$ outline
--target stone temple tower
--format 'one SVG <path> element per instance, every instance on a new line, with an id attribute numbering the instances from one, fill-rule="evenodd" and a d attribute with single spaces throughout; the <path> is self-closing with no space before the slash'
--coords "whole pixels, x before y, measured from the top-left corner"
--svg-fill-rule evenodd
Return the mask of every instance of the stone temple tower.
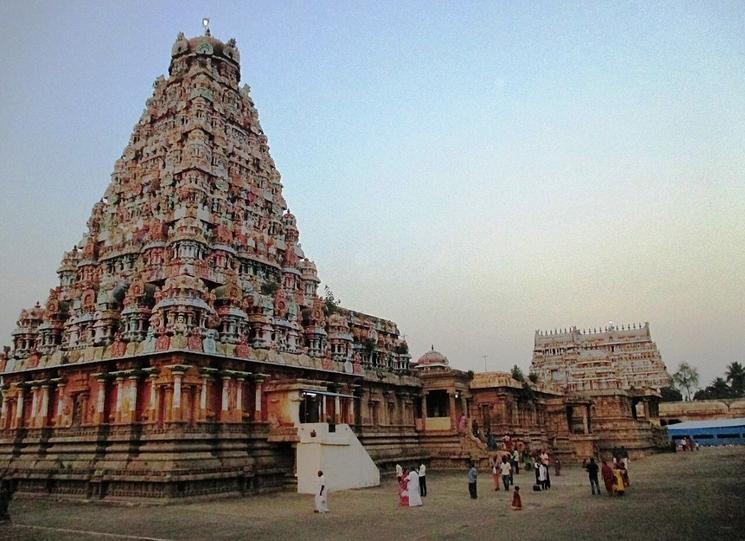
<path id="1" fill-rule="evenodd" d="M 81 242 L 65 254 L 58 270 L 59 285 L 50 291 L 47 302 L 22 311 L 9 349 L 0 358 L 4 380 L 0 434 L 0 467 L 53 479 L 60 464 L 65 464 L 65 480 L 53 483 L 60 491 L 77 490 L 167 496 L 179 487 L 190 494 L 243 489 L 250 484 L 280 484 L 287 469 L 288 450 L 267 450 L 268 441 L 293 443 L 293 430 L 279 429 L 297 423 L 301 415 L 349 420 L 359 419 L 360 382 L 371 372 L 379 385 L 407 386 L 408 349 L 393 322 L 346 309 L 318 295 L 316 266 L 301 250 L 297 224 L 282 195 L 282 185 L 247 85 L 240 86 L 240 56 L 234 40 L 220 41 L 207 33 L 191 39 L 179 34 L 172 48 L 169 76 L 156 78 L 153 91 L 100 201 L 95 204 Z M 160 457 L 184 447 L 183 431 L 211 437 L 188 467 L 189 482 L 143 481 L 141 477 L 176 468 L 175 463 L 144 459 L 149 448 Z M 242 445 L 241 458 L 229 463 L 215 458 L 225 451 L 213 436 L 230 428 L 259 439 Z M 91 474 L 112 468 L 120 476 L 91 487 Z M 218 472 L 194 482 L 195 472 Z M 265 480 L 246 481 L 248 470 L 254 475 Z M 265 454 L 263 471 L 255 453 Z M 300 395 L 316 399 L 299 405 Z"/>

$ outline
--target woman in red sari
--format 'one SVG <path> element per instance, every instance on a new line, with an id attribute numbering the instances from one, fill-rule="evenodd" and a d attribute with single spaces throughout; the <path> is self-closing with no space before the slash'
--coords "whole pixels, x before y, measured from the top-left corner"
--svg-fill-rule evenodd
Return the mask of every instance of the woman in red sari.
<path id="1" fill-rule="evenodd" d="M 606 489 L 609 495 L 613 495 L 613 491 L 614 475 L 613 470 L 608 464 L 606 460 L 602 461 L 601 473 L 604 483 Z"/>
<path id="2" fill-rule="evenodd" d="M 403 469 L 403 474 L 399 480 L 398 486 L 399 492 L 399 502 L 400 506 L 409 507 L 408 486 L 408 472 L 406 468 Z"/>

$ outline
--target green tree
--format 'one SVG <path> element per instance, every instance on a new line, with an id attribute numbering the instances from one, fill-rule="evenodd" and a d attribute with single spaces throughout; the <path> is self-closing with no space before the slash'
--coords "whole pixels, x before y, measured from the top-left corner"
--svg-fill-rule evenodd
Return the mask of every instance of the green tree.
<path id="1" fill-rule="evenodd" d="M 511 374 L 512 378 L 520 382 L 524 382 L 525 381 L 525 377 L 521 369 L 516 365 L 514 365 L 511 370 Z"/>
<path id="2" fill-rule="evenodd" d="M 683 397 L 680 391 L 674 387 L 669 386 L 661 389 L 661 394 L 662 396 L 661 401 L 664 402 L 683 401 Z"/>
<path id="3" fill-rule="evenodd" d="M 539 379 L 538 373 L 530 371 L 532 372 L 529 372 L 528 379 L 530 382 L 534 384 L 538 383 Z"/>
<path id="4" fill-rule="evenodd" d="M 691 400 L 695 391 L 699 386 L 699 378 L 698 371 L 687 363 L 683 362 L 679 366 L 678 370 L 672 375 L 673 384 L 684 396 L 687 400 Z"/>
<path id="5" fill-rule="evenodd" d="M 726 380 L 729 384 L 733 395 L 736 397 L 742 396 L 745 392 L 745 367 L 739 362 L 734 362 L 729 365 L 725 374 Z"/>
<path id="6" fill-rule="evenodd" d="M 732 390 L 723 377 L 718 377 L 713 380 L 711 384 L 704 389 L 697 392 L 694 396 L 694 400 L 711 399 L 722 399 L 731 398 L 733 394 Z"/>

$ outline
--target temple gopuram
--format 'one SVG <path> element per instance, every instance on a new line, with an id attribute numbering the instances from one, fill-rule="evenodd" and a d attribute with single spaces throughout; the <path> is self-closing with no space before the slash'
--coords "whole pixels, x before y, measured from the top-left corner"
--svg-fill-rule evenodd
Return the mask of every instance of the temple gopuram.
<path id="1" fill-rule="evenodd" d="M 651 427 L 640 426 L 638 420 L 655 419 L 655 428 L 659 423 L 659 409 L 660 389 L 670 384 L 670 378 L 656 345 L 651 338 L 649 323 L 617 326 L 611 323 L 602 329 L 580 330 L 575 327 L 563 330 L 535 333 L 533 357 L 531 367 L 541 381 L 548 382 L 560 389 L 568 396 L 580 396 L 592 401 L 596 431 L 604 435 L 607 445 L 643 448 L 649 442 L 661 443 L 661 435 Z"/>
<path id="2" fill-rule="evenodd" d="M 173 45 L 168 78 L 159 77 L 101 200 L 94 207 L 81 242 L 64 255 L 58 270 L 59 282 L 45 302 L 21 311 L 11 350 L 0 359 L 4 380 L 1 418 L 0 461 L 20 482 L 19 490 L 95 496 L 181 496 L 264 489 L 293 480 L 295 426 L 302 422 L 328 421 L 375 427 L 384 419 L 396 423 L 397 441 L 415 432 L 412 398 L 421 383 L 408 375 L 409 351 L 394 322 L 338 307 L 319 296 L 316 266 L 301 250 L 296 220 L 282 196 L 282 185 L 247 85 L 240 87 L 240 54 L 233 39 L 223 43 L 207 34 L 190 40 L 180 34 Z M 380 405 L 368 419 L 368 402 Z M 375 448 L 377 428 L 368 440 Z"/>
<path id="3" fill-rule="evenodd" d="M 451 368 L 447 358 L 433 349 L 413 363 L 395 322 L 344 308 L 319 294 L 317 268 L 300 247 L 298 226 L 283 197 L 281 183 L 247 85 L 240 86 L 240 54 L 233 39 L 223 42 L 207 33 L 190 39 L 179 33 L 172 49 L 168 78 L 160 76 L 102 197 L 94 206 L 83 239 L 64 255 L 57 271 L 59 282 L 44 302 L 21 311 L 11 346 L 0 354 L 2 405 L 0 412 L 0 471 L 21 493 L 85 499 L 188 498 L 313 486 L 314 467 L 322 463 L 331 489 L 338 481 L 333 472 L 365 469 L 361 487 L 379 482 L 379 469 L 391 469 L 396 462 L 426 462 L 437 468 L 462 468 L 466 458 L 486 464 L 494 443 L 545 448 L 569 463 L 624 443 L 636 456 L 655 448 L 656 394 L 634 395 L 614 386 L 606 396 L 562 387 L 550 373 L 539 383 L 520 382 L 501 372 L 476 374 Z M 324 447 L 338 453 L 349 448 L 350 462 L 318 463 Z"/>
<path id="4" fill-rule="evenodd" d="M 611 323 L 603 329 L 580 330 L 575 327 L 558 331 L 536 331 L 532 364 L 532 368 L 543 381 L 549 381 L 570 392 L 582 392 L 609 389 L 653 388 L 658 390 L 670 384 L 670 378 L 656 345 L 651 338 L 649 323 L 616 326 Z"/>

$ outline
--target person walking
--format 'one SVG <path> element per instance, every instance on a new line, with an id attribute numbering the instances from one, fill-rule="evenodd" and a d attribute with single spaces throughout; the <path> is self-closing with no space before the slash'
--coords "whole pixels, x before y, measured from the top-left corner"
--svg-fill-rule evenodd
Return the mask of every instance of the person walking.
<path id="1" fill-rule="evenodd" d="M 499 462 L 498 455 L 494 455 L 491 460 L 492 466 L 492 478 L 494 487 L 494 491 L 499 491 L 500 489 L 499 480 L 501 473 L 499 469 Z"/>
<path id="2" fill-rule="evenodd" d="M 471 499 L 477 499 L 477 481 L 478 471 L 473 461 L 470 462 L 470 467 L 467 474 L 469 494 Z"/>
<path id="3" fill-rule="evenodd" d="M 511 455 L 510 459 L 514 475 L 519 475 L 519 453 L 517 449 L 518 448 L 514 448 L 511 454 Z M 513 483 L 514 485 L 514 480 Z"/>
<path id="4" fill-rule="evenodd" d="M 401 465 L 397 463 L 395 466 L 395 468 L 397 480 L 400 484 L 401 479 L 403 475 L 403 469 Z"/>
<path id="5" fill-rule="evenodd" d="M 408 482 L 407 486 L 408 496 L 408 503 L 409 507 L 423 506 L 423 503 L 421 498 L 420 479 L 415 464 L 410 471 L 407 477 Z"/>
<path id="6" fill-rule="evenodd" d="M 500 470 L 502 481 L 506 491 L 508 491 L 512 483 L 512 467 L 506 455 L 502 457 L 502 462 L 500 465 Z"/>
<path id="7" fill-rule="evenodd" d="M 426 467 L 424 463 L 421 463 L 419 469 L 419 478 L 420 494 L 423 498 L 427 496 L 426 473 Z"/>
<path id="8" fill-rule="evenodd" d="M 539 468 L 538 483 L 543 491 L 548 490 L 550 486 L 548 479 L 548 467 L 544 464 L 539 462 Z"/>
<path id="9" fill-rule="evenodd" d="M 604 484 L 608 495 L 613 496 L 613 489 L 614 475 L 613 470 L 606 460 L 602 460 L 601 473 L 604 480 Z"/>
<path id="10" fill-rule="evenodd" d="M 329 512 L 327 504 L 327 491 L 325 483 L 325 478 L 323 473 L 320 469 L 317 473 L 318 479 L 318 488 L 315 495 L 315 513 L 325 513 Z"/>
<path id="11" fill-rule="evenodd" d="M 598 476 L 599 468 L 594 458 L 590 458 L 589 462 L 586 466 L 591 486 L 592 495 L 601 495 L 599 484 Z"/>

